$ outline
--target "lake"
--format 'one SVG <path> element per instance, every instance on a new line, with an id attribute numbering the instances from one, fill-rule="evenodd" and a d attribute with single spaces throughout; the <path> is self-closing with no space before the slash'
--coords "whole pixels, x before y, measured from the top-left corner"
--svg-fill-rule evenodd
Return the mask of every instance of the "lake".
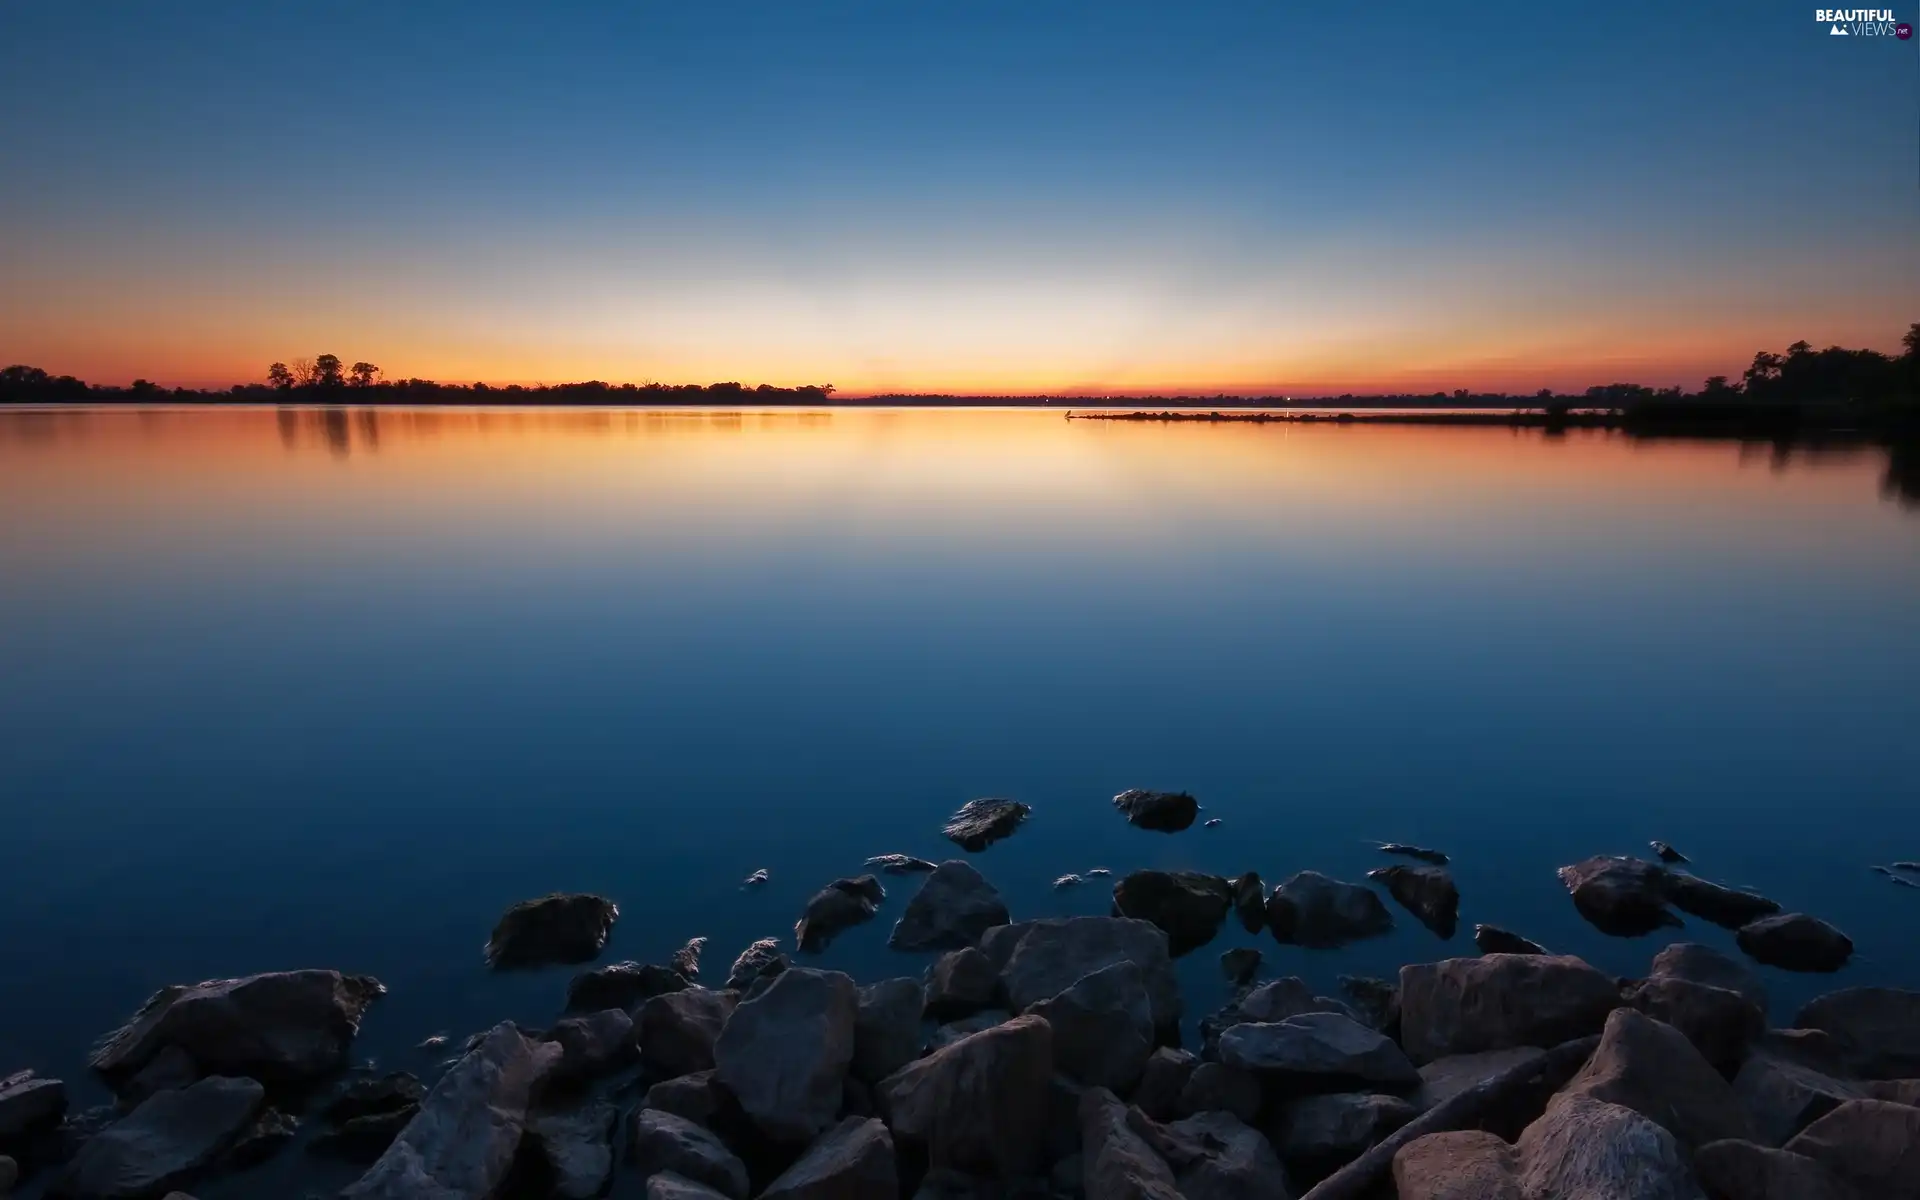
<path id="1" fill-rule="evenodd" d="M 1634 940 L 1605 938 L 1578 918 L 1554 872 L 1564 862 L 1670 840 L 1710 879 L 1755 888 L 1850 932 L 1859 953 L 1838 977 L 1765 972 L 1779 1021 L 1807 996 L 1854 982 L 1920 986 L 1920 895 L 1867 870 L 1920 852 L 1920 507 L 1889 493 L 1884 451 L 1808 451 L 1500 429 L 1069 422 L 1046 410 L 112 410 L 0 413 L 0 947 L 0 1073 L 29 1066 L 75 1085 L 77 1108 L 106 1098 L 84 1075 L 84 1052 L 162 984 L 312 965 L 376 974 L 390 986 L 356 1046 L 385 1066 L 422 1068 L 422 1037 L 554 1018 L 571 971 L 489 974 L 480 947 L 508 903 L 552 890 L 604 891 L 623 911 L 604 959 L 660 960 L 691 935 L 708 935 L 710 974 L 756 937 L 788 937 L 807 895 L 883 851 L 952 858 L 940 825 L 966 799 L 1004 794 L 1034 806 L 1026 827 L 973 859 L 1022 917 L 1107 911 L 1104 886 L 1055 893 L 1054 877 L 1087 868 L 1192 867 L 1277 881 L 1305 867 L 1359 880 L 1389 838 L 1448 850 L 1463 894 L 1461 935 L 1444 944 L 1397 907 L 1394 934 L 1337 951 L 1306 951 L 1229 928 L 1181 963 L 1190 1018 L 1225 998 L 1217 952 L 1258 944 L 1271 975 L 1389 974 L 1402 963 L 1471 952 L 1471 923 L 1497 922 L 1619 974 L 1638 974 L 1664 941 L 1734 942 L 1706 923 Z M 842 936 L 817 962 L 867 981 L 924 966 L 883 944 L 917 879 L 890 879 L 880 919 Z M 1189 789 L 1222 825 L 1169 836 L 1130 829 L 1109 802 L 1128 787 Z"/>

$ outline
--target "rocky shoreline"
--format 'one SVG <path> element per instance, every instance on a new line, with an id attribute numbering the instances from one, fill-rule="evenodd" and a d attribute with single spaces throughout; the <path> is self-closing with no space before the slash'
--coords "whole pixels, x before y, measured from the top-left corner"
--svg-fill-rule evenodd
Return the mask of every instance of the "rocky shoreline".
<path id="1" fill-rule="evenodd" d="M 888 892 L 875 874 L 830 881 L 804 905 L 790 943 L 767 937 L 738 953 L 721 983 L 702 984 L 705 937 L 693 937 L 664 964 L 622 962 L 580 970 L 547 1029 L 501 1023 L 454 1046 L 428 1039 L 445 1061 L 425 1079 L 349 1066 L 361 1020 L 387 990 L 377 980 L 327 969 L 165 987 L 97 1045 L 86 1067 L 115 1093 L 115 1104 L 73 1113 L 65 1083 L 24 1072 L 0 1080 L 0 1187 L 87 1200 L 174 1196 L 201 1183 L 245 1194 L 246 1173 L 276 1155 L 304 1154 L 362 1171 L 340 1197 L 583 1200 L 617 1190 L 658 1200 L 1321 1200 L 1831 1200 L 1920 1199 L 1920 991 L 1854 986 L 1819 997 L 1782 1022 L 1748 964 L 1698 943 L 1666 945 L 1638 978 L 1616 978 L 1501 927 L 1475 925 L 1476 956 L 1404 965 L 1395 979 L 1341 978 L 1342 997 L 1323 996 L 1294 975 L 1262 980 L 1261 952 L 1241 946 L 1219 956 L 1232 998 L 1198 1020 L 1198 1045 L 1181 1047 L 1184 1009 L 1173 960 L 1207 945 L 1230 918 L 1284 946 L 1335 947 L 1392 929 L 1390 900 L 1443 938 L 1454 934 L 1461 900 L 1442 851 L 1389 843 L 1382 851 L 1406 858 L 1355 884 L 1304 871 L 1269 889 L 1258 875 L 1139 870 L 1114 879 L 1112 915 L 1020 920 L 972 862 L 879 854 L 868 865 L 913 887 L 887 944 L 939 956 L 922 972 L 868 983 L 794 963 L 882 911 Z M 1748 958 L 1787 970 L 1835 971 L 1853 947 L 1831 924 L 1686 872 L 1680 852 L 1656 842 L 1655 859 L 1595 857 L 1560 870 L 1575 909 L 1602 932 L 1629 937 L 1680 924 L 1675 910 L 1732 929 Z M 512 906 L 485 945 L 485 963 L 500 970 L 599 959 L 621 913 L 607 897 L 557 893 Z M 975 854 L 1017 831 L 1028 810 L 1015 801 L 977 800 L 956 813 L 947 836 Z M 1195 824 L 1192 796 L 1130 791 L 1114 807 L 1139 828 L 1174 834 Z"/>

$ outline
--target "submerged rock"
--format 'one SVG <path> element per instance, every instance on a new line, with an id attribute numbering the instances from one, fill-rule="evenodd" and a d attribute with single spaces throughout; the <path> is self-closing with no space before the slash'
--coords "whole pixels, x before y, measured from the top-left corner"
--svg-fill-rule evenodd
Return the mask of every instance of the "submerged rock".
<path id="1" fill-rule="evenodd" d="M 53 1194 L 96 1200 L 153 1196 L 165 1191 L 173 1184 L 185 1182 L 214 1165 L 253 1124 L 265 1102 L 265 1089 L 253 1079 L 214 1076 L 185 1088 L 159 1092 L 148 1098 L 128 1116 L 87 1139 L 52 1187 Z"/>
<path id="2" fill-rule="evenodd" d="M 1512 954 L 1549 955 L 1549 951 L 1538 943 L 1500 927 L 1488 924 L 1475 924 L 1474 937 L 1477 948 L 1484 954 Z"/>
<path id="3" fill-rule="evenodd" d="M 1664 927 L 1679 927 L 1682 923 L 1667 907 L 1667 870 L 1639 859 L 1613 856 L 1598 856 L 1561 868 L 1558 873 L 1580 914 L 1602 932 L 1616 936 L 1639 936 Z"/>
<path id="4" fill-rule="evenodd" d="M 617 906 L 606 897 L 577 893 L 556 893 L 511 905 L 496 925 L 484 951 L 489 965 L 497 969 L 586 962 L 599 956 L 619 914 Z"/>
<path id="5" fill-rule="evenodd" d="M 1067 874 L 1054 879 L 1052 887 L 1057 891 L 1075 887 L 1085 882 L 1082 876 L 1075 874 Z"/>
<path id="6" fill-rule="evenodd" d="M 749 874 L 742 882 L 742 888 L 755 888 L 766 884 L 770 879 L 770 871 L 765 868 L 760 868 Z"/>
<path id="7" fill-rule="evenodd" d="M 630 961 L 625 961 L 579 973 L 569 984 L 565 1010 L 574 1013 L 594 1012 L 614 1008 L 632 1012 L 651 997 L 689 987 L 689 977 L 675 969 Z"/>
<path id="8" fill-rule="evenodd" d="M 703 936 L 692 937 L 670 956 L 669 967 L 689 982 L 697 981 L 700 973 L 701 958 L 709 939 Z"/>
<path id="9" fill-rule="evenodd" d="M 1232 904 L 1231 885 L 1223 878 L 1198 872 L 1180 871 L 1138 870 L 1119 880 L 1113 887 L 1114 915 L 1149 921 L 1168 935 L 1170 953 L 1177 957 L 1213 939 Z"/>
<path id="10" fill-rule="evenodd" d="M 1598 1032 L 1621 1000 L 1614 980 L 1576 957 L 1493 954 L 1404 966 L 1400 974 L 1401 1042 L 1417 1063 L 1454 1055 L 1525 1046 L 1549 1047 Z"/>
<path id="11" fill-rule="evenodd" d="M 1223 818 L 1211 818 L 1203 823 L 1205 828 L 1214 828 L 1223 825 Z"/>
<path id="12" fill-rule="evenodd" d="M 863 865 L 870 869 L 878 869 L 889 875 L 900 875 L 931 872 L 937 868 L 935 863 L 908 855 L 895 853 L 876 856 L 868 859 Z"/>
<path id="13" fill-rule="evenodd" d="M 1029 1012 L 1047 1020 L 1052 1029 L 1054 1067 L 1085 1085 L 1106 1087 L 1123 1094 L 1133 1091 L 1153 1050 L 1155 1030 L 1151 1006 L 1140 969 L 1131 962 L 1119 962 L 1089 974 L 1059 994 L 1032 1006 Z"/>
<path id="14" fill-rule="evenodd" d="M 968 862 L 956 859 L 945 862 L 928 875 L 890 934 L 888 945 L 895 950 L 914 951 L 953 949 L 978 944 L 989 929 L 1006 924 L 1010 916 L 1002 895 Z"/>
<path id="15" fill-rule="evenodd" d="M 1266 926 L 1266 916 L 1265 905 L 1266 895 L 1262 878 L 1257 872 L 1249 871 L 1235 878 L 1230 885 L 1233 907 L 1244 929 L 1250 933 L 1260 933 Z"/>
<path id="16" fill-rule="evenodd" d="M 811 898 L 794 930 L 797 949 L 803 953 L 818 953 L 824 950 L 838 934 L 871 918 L 885 898 L 885 890 L 874 875 L 834 880 Z"/>
<path id="17" fill-rule="evenodd" d="M 1042 1168 L 1052 1078 L 1053 1040 L 1051 1027 L 1040 1017 L 1024 1016 L 963 1039 L 914 1062 L 880 1082 L 874 1089 L 876 1105 L 899 1146 L 910 1148 L 934 1167 L 946 1167 L 1008 1181 L 1032 1176 Z"/>
<path id="18" fill-rule="evenodd" d="M 831 1126 L 841 1106 L 844 1083 L 853 1057 L 860 993 L 849 975 L 794 967 L 778 976 L 763 993 L 738 1005 L 724 1027 L 713 1049 L 718 1078 L 760 1130 L 775 1141 L 805 1144 Z"/>
<path id="19" fill-rule="evenodd" d="M 1257 974 L 1262 962 L 1261 952 L 1256 949 L 1243 947 L 1228 950 L 1221 955 L 1220 962 L 1223 974 L 1233 986 L 1242 987 L 1250 985 Z"/>
<path id="20" fill-rule="evenodd" d="M 1000 798 L 983 798 L 969 801 L 952 815 L 943 830 L 946 837 L 967 851 L 976 853 L 1014 833 L 1030 813 L 1030 806 L 1021 802 Z"/>
<path id="21" fill-rule="evenodd" d="M 1103 867 L 1097 867 L 1087 870 L 1085 874 L 1087 878 L 1107 877 L 1112 874 L 1111 870 Z"/>
<path id="22" fill-rule="evenodd" d="M 1363 886 L 1341 882 L 1313 871 L 1301 871 L 1276 888 L 1266 903 L 1267 922 L 1277 942 L 1313 948 L 1335 948 L 1357 940 L 1383 935 L 1392 930 L 1392 918 L 1377 894 Z"/>
<path id="23" fill-rule="evenodd" d="M 1671 903 L 1682 911 L 1729 929 L 1737 929 L 1759 919 L 1779 913 L 1781 906 L 1767 897 L 1722 886 L 1683 872 L 1669 872 L 1666 877 L 1666 890 Z"/>
<path id="24" fill-rule="evenodd" d="M 1799 1011 L 1794 1022 L 1797 1029 L 1822 1031 L 1832 1039 L 1834 1050 L 1853 1077 L 1871 1080 L 1920 1079 L 1920 991 L 1882 987 L 1856 987 L 1833 992 L 1811 1001 Z"/>
<path id="25" fill-rule="evenodd" d="M 1380 852 L 1415 858 L 1436 866 L 1447 866 L 1450 861 L 1449 856 L 1443 852 L 1414 845 L 1390 842 L 1379 845 Z"/>
<path id="26" fill-rule="evenodd" d="M 1159 832 L 1178 832 L 1189 828 L 1195 820 L 1199 807 L 1197 800 L 1191 794 L 1130 789 L 1113 797 L 1113 805 L 1136 827 Z"/>
<path id="27" fill-rule="evenodd" d="M 1415 867 L 1394 865 L 1368 870 L 1368 877 L 1383 884 L 1393 898 L 1412 913 L 1432 932 L 1443 939 L 1452 939 L 1457 929 L 1460 895 L 1447 869 L 1438 866 Z"/>
<path id="28" fill-rule="evenodd" d="M 1846 965 L 1853 951 L 1853 943 L 1845 934 L 1826 922 L 1804 914 L 1793 913 L 1763 918 L 1741 928 L 1735 938 L 1742 950 L 1763 964 L 1801 972 L 1831 973 Z"/>
<path id="29" fill-rule="evenodd" d="M 1157 1030 L 1173 1029 L 1181 1014 L 1181 999 L 1164 932 L 1147 922 L 1123 918 L 1085 916 L 1028 921 L 992 928 L 981 941 L 981 949 L 999 968 L 1010 1004 L 1017 1012 L 1056 995 L 1091 973 L 1123 961 L 1132 962 L 1142 973 Z"/>
<path id="30" fill-rule="evenodd" d="M 1278 1023 L 1246 1023 L 1230 1028 L 1220 1035 L 1219 1053 L 1222 1064 L 1259 1073 L 1311 1078 L 1327 1081 L 1350 1081 L 1394 1087 L 1413 1087 L 1421 1081 L 1418 1072 L 1399 1047 L 1383 1035 L 1343 1015 L 1332 1013 L 1305 1013 Z"/>
<path id="31" fill-rule="evenodd" d="M 736 959 L 732 965 L 725 986 L 727 990 L 745 990 L 761 977 L 776 975 L 788 967 L 788 959 L 779 949 L 779 943 L 776 939 L 766 938 L 751 943 Z"/>

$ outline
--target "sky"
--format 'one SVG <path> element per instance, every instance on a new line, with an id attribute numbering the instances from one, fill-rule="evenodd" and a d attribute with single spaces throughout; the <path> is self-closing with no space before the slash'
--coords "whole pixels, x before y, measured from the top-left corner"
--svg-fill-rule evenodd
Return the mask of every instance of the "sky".
<path id="1" fill-rule="evenodd" d="M 1225 4 L 1202 0 L 607 3 L 507 0 L 268 4 L 253 0 L 0 0 L 0 358 L 102 382 L 219 385 L 262 378 L 269 362 L 328 352 L 404 377 L 499 383 L 579 380 L 833 384 L 843 393 L 1293 393 L 1569 388 L 1619 380 L 1692 386 L 1796 340 L 1893 350 L 1920 313 L 1920 38 L 1833 36 L 1811 6 L 1764 0 L 1586 4 Z"/>

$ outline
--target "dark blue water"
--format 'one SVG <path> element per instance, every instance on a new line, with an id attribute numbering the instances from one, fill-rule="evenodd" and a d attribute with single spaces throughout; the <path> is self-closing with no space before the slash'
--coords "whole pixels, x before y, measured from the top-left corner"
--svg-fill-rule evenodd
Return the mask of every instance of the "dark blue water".
<path id="1" fill-rule="evenodd" d="M 1639 973 L 1662 939 L 1609 940 L 1580 922 L 1553 872 L 1568 860 L 1671 840 L 1707 875 L 1837 922 L 1858 942 L 1858 960 L 1836 979 L 1766 972 L 1778 1014 L 1818 991 L 1854 981 L 1920 985 L 1920 891 L 1893 888 L 1867 865 L 1920 854 L 1920 513 L 1884 493 L 1879 452 L 1778 456 L 1733 447 L 1447 429 L 1096 425 L 1042 413 L 249 413 L 0 414 L 0 1071 L 29 1066 L 79 1082 L 86 1047 L 164 983 L 311 965 L 377 974 L 392 990 L 367 1021 L 360 1050 L 397 1066 L 424 1035 L 552 1019 L 569 973 L 488 974 L 480 947 L 506 904 L 548 890 L 601 890 L 623 908 L 607 958 L 660 959 L 692 934 L 711 937 L 710 971 L 758 936 L 787 936 L 807 894 L 881 851 L 948 857 L 941 821 L 969 797 L 1007 794 L 1034 805 L 1028 827 L 975 859 L 1022 917 L 1106 910 L 1102 888 L 1054 893 L 1054 876 L 1091 867 L 1190 866 L 1275 880 L 1309 866 L 1351 880 L 1382 861 L 1367 839 L 1416 840 L 1454 853 L 1465 923 L 1495 921 L 1621 974 Z M 1308 952 L 1230 930 L 1185 962 L 1190 1011 L 1224 995 L 1214 955 L 1242 942 L 1331 991 L 1336 976 L 1472 950 L 1466 933 L 1444 944 L 1403 914 L 1395 935 L 1337 952 Z M 1127 828 L 1108 799 L 1131 786 L 1190 789 L 1223 825 L 1168 837 Z M 914 881 L 892 881 L 883 919 L 841 938 L 820 961 L 864 980 L 921 969 L 883 942 Z M 1731 935 L 1692 920 L 1683 935 L 1731 950 Z M 763 866 L 773 883 L 749 894 L 737 882 Z"/>

